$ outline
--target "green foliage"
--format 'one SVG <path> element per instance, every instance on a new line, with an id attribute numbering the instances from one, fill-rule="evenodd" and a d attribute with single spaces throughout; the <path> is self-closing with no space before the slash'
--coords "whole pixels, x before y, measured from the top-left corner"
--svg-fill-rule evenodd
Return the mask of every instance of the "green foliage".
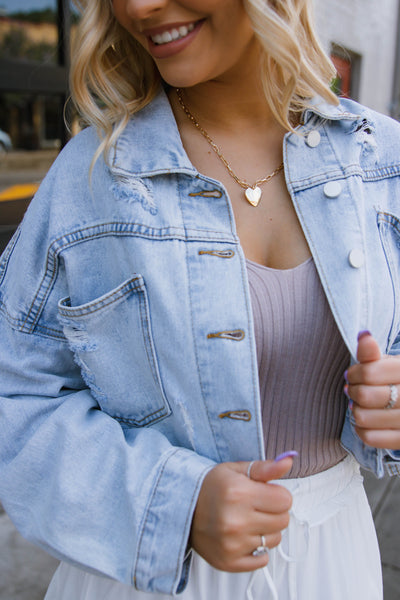
<path id="1" fill-rule="evenodd" d="M 331 90 L 337 95 L 339 96 L 341 93 L 341 78 L 337 75 L 336 77 L 332 79 L 330 86 Z"/>
<path id="2" fill-rule="evenodd" d="M 56 23 L 56 11 L 50 8 L 47 8 L 42 10 L 26 11 L 20 11 L 13 13 L 9 15 L 12 19 L 34 23 Z"/>
<path id="3" fill-rule="evenodd" d="M 45 8 L 47 9 L 28 11 L 20 11 L 12 13 L 9 16 L 11 19 L 33 23 L 57 23 L 57 11 L 51 8 Z M 71 23 L 74 24 L 78 22 L 79 16 L 75 10 L 71 10 L 70 16 L 71 18 Z"/>
<path id="4" fill-rule="evenodd" d="M 46 42 L 34 43 L 30 41 L 25 31 L 22 29 L 15 27 L 6 34 L 0 42 L 0 59 L 23 59 L 44 62 L 56 62 L 57 58 L 56 47 Z"/>

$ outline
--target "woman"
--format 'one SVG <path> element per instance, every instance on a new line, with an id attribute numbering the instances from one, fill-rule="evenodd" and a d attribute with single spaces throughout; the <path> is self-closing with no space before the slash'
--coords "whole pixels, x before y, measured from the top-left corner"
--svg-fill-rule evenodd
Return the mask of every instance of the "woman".
<path id="1" fill-rule="evenodd" d="M 1 383 L 0 498 L 21 533 L 62 560 L 45 599 L 159 599 L 181 592 L 184 600 L 247 598 L 318 599 L 382 598 L 379 557 L 373 525 L 356 460 L 379 475 L 400 472 L 399 358 L 398 262 L 400 153 L 397 124 L 348 100 L 339 105 L 328 86 L 334 71 L 313 34 L 309 0 L 158 0 L 85 0 L 72 80 L 76 104 L 91 125 L 69 143 L 51 169 L 1 261 Z"/>

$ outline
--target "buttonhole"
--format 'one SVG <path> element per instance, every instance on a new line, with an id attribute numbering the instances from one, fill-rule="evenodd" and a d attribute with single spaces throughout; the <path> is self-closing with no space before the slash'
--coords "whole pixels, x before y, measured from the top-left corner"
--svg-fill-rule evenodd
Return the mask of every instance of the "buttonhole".
<path id="1" fill-rule="evenodd" d="M 216 198 L 220 198 L 222 197 L 222 193 L 219 189 L 216 189 L 212 190 L 200 190 L 199 192 L 195 192 L 189 193 L 190 198 L 191 197 L 195 197 Z"/>
<path id="2" fill-rule="evenodd" d="M 235 252 L 231 250 L 201 250 L 197 253 L 200 255 L 207 255 L 214 256 L 222 258 L 232 258 L 235 254 Z"/>
<path id="3" fill-rule="evenodd" d="M 229 418 L 234 420 L 238 420 L 245 421 L 247 422 L 251 420 L 252 416 L 250 412 L 247 410 L 238 410 L 236 411 L 227 411 L 222 413 L 218 415 L 221 419 L 225 418 Z"/>
<path id="4" fill-rule="evenodd" d="M 226 339 L 234 341 L 239 341 L 243 340 L 245 336 L 245 332 L 240 329 L 236 329 L 238 330 L 216 332 L 208 334 L 207 337 L 209 339 L 217 338 Z"/>

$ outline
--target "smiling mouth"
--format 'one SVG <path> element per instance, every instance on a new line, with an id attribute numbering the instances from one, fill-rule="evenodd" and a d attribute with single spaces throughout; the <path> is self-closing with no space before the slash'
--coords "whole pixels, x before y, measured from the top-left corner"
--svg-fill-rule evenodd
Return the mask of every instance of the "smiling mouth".
<path id="1" fill-rule="evenodd" d="M 188 25 L 183 25 L 175 28 L 171 28 L 171 30 L 164 31 L 163 33 L 149 36 L 151 40 L 155 45 L 159 46 L 167 44 L 184 38 L 190 33 L 194 30 L 198 22 L 194 22 Z"/>

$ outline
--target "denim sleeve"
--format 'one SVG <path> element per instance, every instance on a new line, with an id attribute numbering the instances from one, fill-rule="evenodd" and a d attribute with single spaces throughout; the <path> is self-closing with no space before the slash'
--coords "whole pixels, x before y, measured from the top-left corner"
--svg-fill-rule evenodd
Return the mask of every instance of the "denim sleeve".
<path id="1" fill-rule="evenodd" d="M 46 219 L 31 218 L 27 220 L 9 245 L 0 262 L 0 495 L 5 509 L 23 536 L 58 558 L 90 571 L 113 578 L 147 592 L 175 593 L 185 587 L 190 559 L 186 555 L 192 517 L 203 478 L 215 463 L 189 449 L 174 446 L 161 432 L 149 427 L 124 428 L 116 419 L 102 411 L 83 379 L 65 338 L 37 327 L 31 331 L 17 323 L 16 315 L 22 315 L 32 300 L 34 287 L 40 278 L 46 250 L 39 248 L 43 233 L 32 242 L 32 228 Z M 46 326 L 61 329 L 55 320 L 47 319 Z"/>
<path id="2" fill-rule="evenodd" d="M 97 403 L 87 389 L 73 389 L 76 382 L 67 375 L 73 371 L 70 355 L 66 345 L 47 338 L 18 332 L 9 326 L 5 318 L 0 318 L 0 424 L 0 497 L 8 514 L 23 535 L 58 558 L 137 587 L 141 590 L 172 594 L 184 585 L 186 571 L 184 562 L 192 515 L 203 478 L 213 463 L 189 450 L 173 447 L 162 434 L 149 428 L 123 430 L 118 422 L 98 409 Z"/>

